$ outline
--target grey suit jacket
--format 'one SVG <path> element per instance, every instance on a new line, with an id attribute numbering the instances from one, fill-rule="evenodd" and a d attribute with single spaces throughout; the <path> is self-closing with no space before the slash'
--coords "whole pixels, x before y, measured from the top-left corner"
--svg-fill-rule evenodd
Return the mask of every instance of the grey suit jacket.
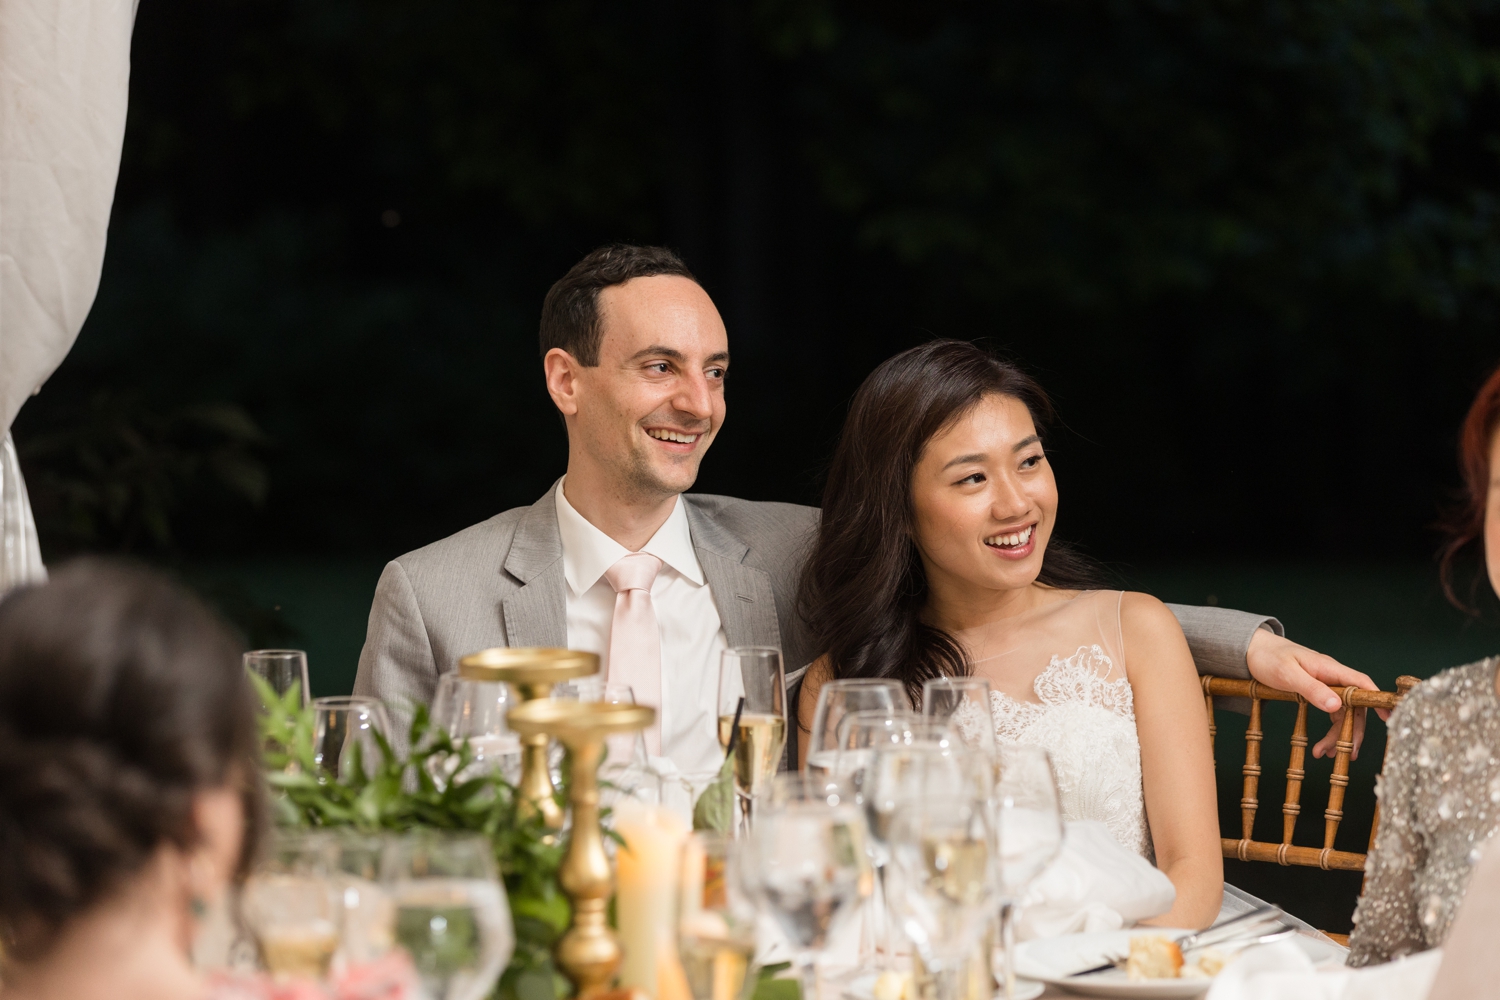
<path id="1" fill-rule="evenodd" d="M 455 670 L 462 655 L 496 646 L 567 646 L 567 635 L 562 548 L 556 515 L 555 486 L 531 507 L 515 508 L 387 563 L 378 583 L 353 693 L 381 698 L 391 710 L 398 749 L 405 749 L 405 734 L 415 704 L 430 703 L 440 674 Z M 817 508 L 698 494 L 683 494 L 690 533 L 730 646 L 770 645 L 782 648 L 790 685 L 819 653 L 794 607 L 799 576 L 820 522 Z M 1281 631 L 1276 620 L 1227 609 L 1173 605 L 1201 674 L 1246 678 L 1245 654 L 1254 631 L 1263 625 Z"/>

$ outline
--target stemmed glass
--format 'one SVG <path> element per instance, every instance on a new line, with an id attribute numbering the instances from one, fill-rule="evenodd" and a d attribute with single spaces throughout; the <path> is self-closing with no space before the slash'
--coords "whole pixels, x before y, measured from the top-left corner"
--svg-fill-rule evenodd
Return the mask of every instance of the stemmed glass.
<path id="1" fill-rule="evenodd" d="M 840 749 L 838 734 L 840 723 L 851 714 L 862 711 L 884 711 L 888 713 L 911 708 L 903 686 L 899 681 L 862 678 L 832 680 L 824 684 L 820 690 L 810 733 L 806 759 L 808 770 L 831 772 Z"/>
<path id="2" fill-rule="evenodd" d="M 241 911 L 255 939 L 263 963 L 273 974 L 324 979 L 341 940 L 344 907 L 336 876 L 338 862 L 336 842 L 325 833 L 279 834 L 266 858 L 246 882 L 241 894 Z"/>
<path id="3" fill-rule="evenodd" d="M 315 715 L 313 739 L 314 759 L 317 766 L 323 773 L 346 778 L 357 771 L 369 775 L 379 766 L 382 757 L 376 733 L 386 740 L 390 739 L 390 724 L 384 703 L 374 698 L 341 696 L 317 698 L 312 703 Z"/>
<path id="4" fill-rule="evenodd" d="M 1063 826 L 1058 789 L 1050 757 L 1042 747 L 1026 745 L 1004 745 L 998 751 L 999 775 L 995 785 L 995 798 L 1001 849 L 1004 894 L 1001 907 L 1001 930 L 1005 968 L 1004 984 L 1006 998 L 1013 998 L 1015 989 L 1014 910 L 1027 886 L 1047 868 L 1060 852 L 1063 838 Z"/>
<path id="5" fill-rule="evenodd" d="M 676 929 L 679 956 L 693 1000 L 739 1000 L 743 995 L 746 978 L 757 944 L 757 914 L 739 879 L 736 842 L 721 833 L 698 832 L 685 839 L 681 853 Z"/>
<path id="6" fill-rule="evenodd" d="M 989 924 L 1002 895 L 1001 864 L 991 805 L 986 799 L 945 795 L 908 799 L 894 813 L 887 836 L 890 853 L 888 880 L 890 908 L 915 946 L 928 974 L 932 977 L 938 1000 L 958 1000 L 972 958 Z"/>
<path id="7" fill-rule="evenodd" d="M 787 724 L 784 671 L 780 651 L 773 647 L 740 647 L 723 651 L 718 692 L 718 735 L 721 746 L 732 751 L 737 797 L 741 810 L 741 824 L 745 829 L 751 825 L 753 797 L 766 780 L 776 773 L 786 744 Z"/>
<path id="8" fill-rule="evenodd" d="M 390 839 L 385 845 L 380 866 L 381 880 L 395 906 L 395 941 L 409 953 L 427 996 L 435 1000 L 482 1000 L 499 978 L 514 948 L 515 937 L 503 887 L 496 875 L 492 846 L 487 838 L 475 835 L 440 835 L 425 833 Z"/>
<path id="9" fill-rule="evenodd" d="M 815 778 L 794 774 L 779 777 L 771 796 L 776 805 L 762 811 L 741 846 L 739 877 L 749 896 L 781 928 L 796 951 L 802 977 L 802 997 L 813 1000 L 818 996 L 817 961 L 833 934 L 853 915 L 871 891 L 872 881 L 865 845 L 866 827 L 860 808 L 848 797 Z"/>
<path id="10" fill-rule="evenodd" d="M 995 749 L 995 730 L 990 707 L 990 685 L 986 679 L 977 677 L 939 677 L 923 681 L 922 712 L 924 716 L 948 722 L 958 737 L 970 748 L 992 756 Z"/>
<path id="11" fill-rule="evenodd" d="M 518 736 L 510 730 L 505 720 L 508 710 L 514 706 L 508 684 L 496 681 L 484 681 L 464 677 L 455 672 L 440 676 L 432 707 L 432 723 L 455 740 L 467 740 L 473 755 L 471 763 L 456 779 L 461 781 L 487 773 L 499 773 L 513 784 L 519 782 L 521 747 Z M 429 768 L 440 785 L 455 778 L 453 772 L 458 766 L 458 758 L 440 759 L 436 756 L 429 759 Z"/>
<path id="12" fill-rule="evenodd" d="M 283 695 L 296 685 L 301 693 L 301 706 L 306 707 L 311 700 L 306 652 L 299 650 L 277 650 L 252 650 L 243 654 L 243 664 L 246 670 L 261 677 L 279 695 Z"/>
<path id="13" fill-rule="evenodd" d="M 617 683 L 606 683 L 600 674 L 554 685 L 553 698 L 588 702 L 618 704 L 637 704 L 633 686 Z M 603 766 L 605 774 L 618 774 L 623 770 L 636 772 L 647 767 L 648 757 L 643 731 L 613 735 L 606 738 L 607 755 Z"/>

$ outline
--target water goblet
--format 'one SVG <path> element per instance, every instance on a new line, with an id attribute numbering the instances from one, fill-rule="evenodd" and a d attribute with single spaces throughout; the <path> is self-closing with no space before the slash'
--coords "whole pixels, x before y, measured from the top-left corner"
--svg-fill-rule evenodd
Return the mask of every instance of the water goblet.
<path id="1" fill-rule="evenodd" d="M 518 736 L 510 730 L 505 720 L 506 714 L 514 705 L 509 685 L 503 682 L 472 679 L 455 672 L 441 675 L 432 705 L 432 722 L 456 741 L 467 740 L 472 754 L 471 763 L 455 778 L 459 758 L 430 758 L 428 766 L 435 780 L 442 784 L 453 779 L 461 781 L 487 773 L 498 773 L 514 785 L 520 781 L 521 745 Z"/>
<path id="2" fill-rule="evenodd" d="M 679 956 L 693 1000 L 740 1000 L 757 944 L 757 914 L 753 904 L 746 896 L 736 869 L 740 863 L 736 843 L 725 834 L 699 831 L 686 838 L 681 851 L 676 918 L 676 937 Z"/>
<path id="3" fill-rule="evenodd" d="M 820 690 L 808 741 L 807 768 L 811 770 L 832 771 L 840 750 L 838 735 L 841 722 L 855 712 L 882 710 L 888 712 L 911 708 L 903 686 L 899 681 L 865 678 L 828 680 Z"/>
<path id="4" fill-rule="evenodd" d="M 857 805 L 806 781 L 784 783 L 785 802 L 760 814 L 741 845 L 739 879 L 759 909 L 781 928 L 797 953 L 805 1000 L 818 1000 L 818 958 L 826 949 L 830 939 L 858 909 L 871 890 L 872 878 L 864 844 L 866 823 Z"/>
<path id="5" fill-rule="evenodd" d="M 299 650 L 264 649 L 245 652 L 242 657 L 243 665 L 247 671 L 262 678 L 277 695 L 284 695 L 295 687 L 299 688 L 302 707 L 306 707 L 311 699 L 306 652 Z"/>
<path id="6" fill-rule="evenodd" d="M 895 811 L 886 835 L 890 854 L 887 879 L 888 905 L 915 946 L 926 974 L 932 978 L 937 1000 L 955 1000 L 965 994 L 965 985 L 976 951 L 1002 899 L 1001 865 L 991 804 L 986 799 L 945 796 L 908 798 Z"/>
<path id="7" fill-rule="evenodd" d="M 762 784 L 777 772 L 786 745 L 787 719 L 784 670 L 780 651 L 773 647 L 737 647 L 722 653 L 718 693 L 718 735 L 721 746 L 732 752 L 737 798 L 740 807 L 742 827 L 748 828 L 751 822 L 753 798 Z"/>
<path id="8" fill-rule="evenodd" d="M 390 737 L 390 724 L 385 705 L 377 699 L 364 697 L 332 696 L 315 699 L 312 704 L 315 713 L 313 740 L 315 764 L 321 772 L 346 779 L 357 773 L 368 776 L 375 772 L 383 758 L 376 735 L 388 741 Z"/>
<path id="9" fill-rule="evenodd" d="M 395 941 L 409 953 L 427 996 L 435 1000 L 482 1000 L 496 983 L 514 948 L 515 938 L 504 890 L 496 874 L 492 844 L 482 836 L 423 833 L 390 839 L 382 852 L 380 873 L 383 886 L 395 906 Z"/>
<path id="10" fill-rule="evenodd" d="M 992 755 L 995 750 L 995 729 L 991 712 L 990 685 L 986 679 L 977 677 L 940 677 L 924 680 L 921 711 L 924 716 L 948 722 L 961 740 L 975 750 Z"/>
<path id="11" fill-rule="evenodd" d="M 1015 989 L 1014 930 L 1016 904 L 1029 884 L 1045 870 L 1061 850 L 1064 830 L 1057 785 L 1049 754 L 1040 747 L 1025 745 L 1002 745 L 998 751 L 998 774 L 994 795 L 1001 849 L 1003 890 L 1001 913 L 1001 933 L 1005 967 L 1004 984 L 1006 998 L 1013 998 Z"/>

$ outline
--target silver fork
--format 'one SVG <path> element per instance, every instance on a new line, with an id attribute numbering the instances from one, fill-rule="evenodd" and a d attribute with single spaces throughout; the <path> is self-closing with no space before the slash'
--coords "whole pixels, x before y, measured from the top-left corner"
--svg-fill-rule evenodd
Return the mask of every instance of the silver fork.
<path id="1" fill-rule="evenodd" d="M 1286 926 L 1284 922 L 1285 914 L 1279 907 L 1267 905 L 1216 924 L 1201 931 L 1181 936 L 1173 940 L 1183 953 L 1216 944 L 1236 943 L 1257 944 L 1279 939 L 1294 933 L 1295 927 Z M 1089 975 L 1117 968 L 1129 955 L 1106 956 L 1105 963 L 1068 974 L 1067 979 Z M 1258 937 L 1251 933 L 1242 943 L 1240 936 L 1262 922 L 1281 924 L 1280 929 Z M 1227 929 L 1231 930 L 1229 934 L 1222 933 Z"/>

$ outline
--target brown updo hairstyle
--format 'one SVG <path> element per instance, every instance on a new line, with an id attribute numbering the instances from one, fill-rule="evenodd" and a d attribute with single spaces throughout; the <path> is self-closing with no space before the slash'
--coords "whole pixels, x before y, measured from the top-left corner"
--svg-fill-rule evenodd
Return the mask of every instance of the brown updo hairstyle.
<path id="1" fill-rule="evenodd" d="M 1459 439 L 1459 462 L 1463 483 L 1460 503 L 1449 511 L 1442 524 L 1447 540 L 1440 551 L 1440 579 L 1446 598 L 1458 608 L 1471 614 L 1478 614 L 1473 607 L 1474 591 L 1480 581 L 1477 577 L 1466 602 L 1457 595 L 1453 582 L 1455 562 L 1461 553 L 1483 537 L 1486 506 L 1491 478 L 1490 453 L 1496 433 L 1500 431 L 1500 368 L 1497 368 L 1482 385 L 1461 427 Z"/>
<path id="2" fill-rule="evenodd" d="M 241 875 L 253 857 L 266 808 L 259 772 L 255 697 L 246 679 L 235 637 L 201 601 L 157 572 L 114 561 L 83 559 L 66 564 L 45 584 L 17 589 L 0 601 L 0 940 L 11 958 L 32 959 L 47 951 L 65 925 L 138 874 L 164 843 L 191 850 L 197 837 L 193 816 L 194 793 L 233 784 L 243 789 L 246 819 Z"/>

